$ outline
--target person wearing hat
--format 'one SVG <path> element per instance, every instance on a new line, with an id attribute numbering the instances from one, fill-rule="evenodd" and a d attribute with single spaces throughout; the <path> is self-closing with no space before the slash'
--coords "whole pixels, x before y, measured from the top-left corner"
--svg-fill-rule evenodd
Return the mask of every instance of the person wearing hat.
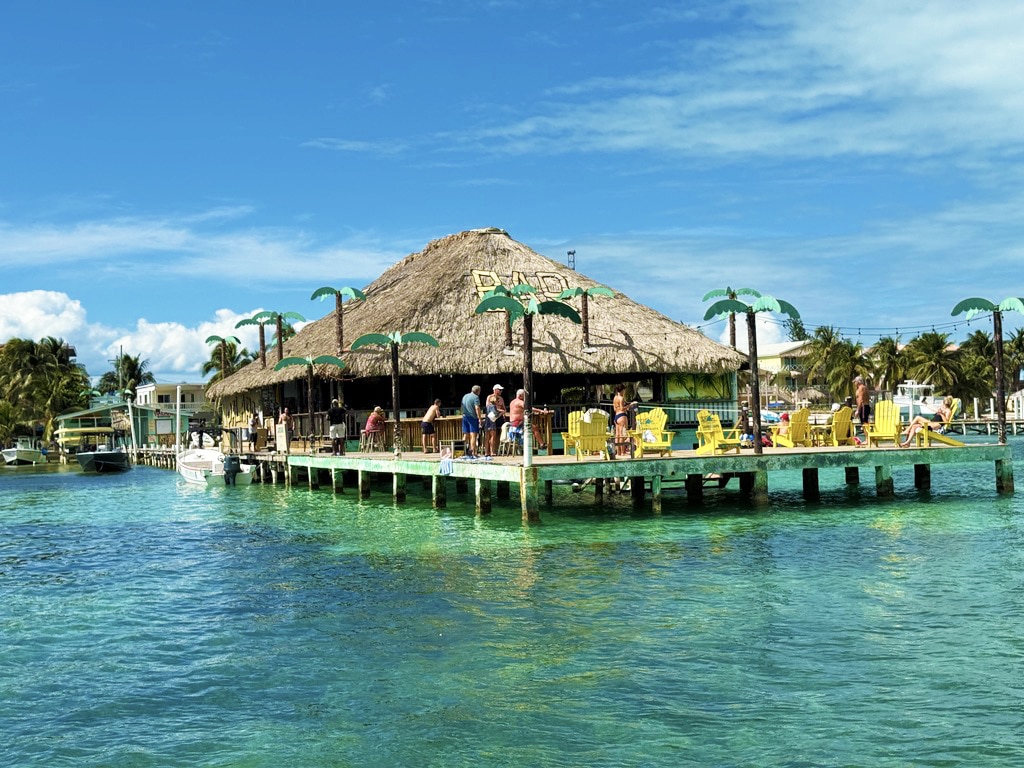
<path id="1" fill-rule="evenodd" d="M 327 416 L 329 427 L 329 435 L 332 445 L 332 455 L 336 456 L 345 454 L 345 439 L 347 435 L 346 414 L 346 409 L 340 404 L 338 399 L 332 399 L 331 406 L 327 412 Z"/>
<path id="2" fill-rule="evenodd" d="M 384 442 L 383 434 L 385 430 L 386 423 L 383 408 L 379 406 L 375 406 L 373 410 L 369 415 L 364 430 L 364 436 L 367 438 L 366 443 L 372 446 L 376 445 L 382 449 Z"/>
<path id="3" fill-rule="evenodd" d="M 486 398 L 485 404 L 484 427 L 484 447 L 485 455 L 490 456 L 498 455 L 501 426 L 507 412 L 505 404 L 501 394 L 503 386 L 499 384 L 495 384 L 491 395 Z"/>

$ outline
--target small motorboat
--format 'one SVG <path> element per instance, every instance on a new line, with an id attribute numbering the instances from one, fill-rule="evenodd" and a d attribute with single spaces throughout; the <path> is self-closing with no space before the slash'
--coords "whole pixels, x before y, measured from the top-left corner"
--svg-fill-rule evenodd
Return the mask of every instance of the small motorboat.
<path id="1" fill-rule="evenodd" d="M 14 446 L 0 451 L 5 462 L 9 465 L 26 465 L 45 464 L 47 460 L 47 453 L 45 449 L 41 449 L 39 442 L 30 437 L 17 437 Z"/>
<path id="2" fill-rule="evenodd" d="M 128 452 L 122 447 L 113 447 L 102 445 L 92 450 L 80 451 L 75 454 L 77 460 L 85 472 L 107 473 L 128 471 L 131 467 Z"/>
<path id="3" fill-rule="evenodd" d="M 252 465 L 243 465 L 239 456 L 223 454 L 220 450 L 204 448 L 189 448 L 177 455 L 177 468 L 180 475 L 189 483 L 211 487 L 220 486 L 250 485 L 252 481 Z"/>

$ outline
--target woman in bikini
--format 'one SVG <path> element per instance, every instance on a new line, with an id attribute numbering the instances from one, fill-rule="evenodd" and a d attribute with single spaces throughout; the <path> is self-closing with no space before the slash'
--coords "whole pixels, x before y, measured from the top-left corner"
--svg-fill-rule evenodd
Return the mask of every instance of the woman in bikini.
<path id="1" fill-rule="evenodd" d="M 636 401 L 627 403 L 625 399 L 625 384 L 618 384 L 615 388 L 615 394 L 613 401 L 615 442 L 617 455 L 629 455 L 629 449 L 627 444 L 628 436 L 629 411 L 636 405 Z"/>
<path id="2" fill-rule="evenodd" d="M 921 415 L 916 416 L 902 432 L 906 439 L 900 443 L 900 447 L 908 447 L 917 432 L 923 429 L 933 428 L 944 423 L 950 418 L 953 401 L 953 397 L 947 396 L 941 405 L 936 408 L 936 412 L 929 418 Z"/>

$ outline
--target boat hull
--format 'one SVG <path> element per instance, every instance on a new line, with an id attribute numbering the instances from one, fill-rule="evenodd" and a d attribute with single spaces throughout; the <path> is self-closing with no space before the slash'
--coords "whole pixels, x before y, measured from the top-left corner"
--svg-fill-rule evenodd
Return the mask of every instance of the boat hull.
<path id="1" fill-rule="evenodd" d="M 189 449 L 180 453 L 177 458 L 177 469 L 182 478 L 192 484 L 210 487 L 240 485 L 249 485 L 252 481 L 252 466 L 237 464 L 237 471 L 225 471 L 225 459 L 228 459 L 229 470 L 234 458 L 237 462 L 237 457 L 227 457 L 218 450 L 210 449 Z"/>
<path id="2" fill-rule="evenodd" d="M 6 464 L 14 466 L 19 465 L 29 465 L 42 464 L 47 462 L 47 457 L 41 451 L 34 449 L 27 449 L 14 448 L 2 450 L 2 455 Z"/>
<path id="3" fill-rule="evenodd" d="M 86 472 L 105 473 L 124 472 L 131 468 L 127 452 L 121 449 L 115 450 L 82 452 L 76 453 L 76 458 L 82 468 Z"/>

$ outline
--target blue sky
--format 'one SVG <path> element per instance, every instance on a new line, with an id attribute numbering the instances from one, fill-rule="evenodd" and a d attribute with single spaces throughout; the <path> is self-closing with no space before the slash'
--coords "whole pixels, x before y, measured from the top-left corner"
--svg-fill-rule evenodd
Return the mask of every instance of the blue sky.
<path id="1" fill-rule="evenodd" d="M 236 321 L 264 308 L 321 318 L 332 306 L 308 299 L 319 285 L 366 285 L 391 264 L 439 236 L 492 225 L 559 262 L 573 249 L 581 272 L 720 340 L 726 325 L 702 323 L 705 291 L 726 286 L 756 288 L 794 303 L 809 328 L 830 324 L 866 344 L 897 331 L 904 339 L 933 326 L 957 339 L 988 322 L 954 325 L 949 311 L 962 297 L 1023 295 L 1024 231 L 1024 94 L 1018 73 L 1024 57 L 1024 4 L 1017 2 L 728 2 L 633 3 L 566 0 L 547 2 L 254 2 L 98 3 L 9 0 L 0 20 L 0 339 L 57 335 L 74 343 L 91 374 L 99 376 L 119 349 L 144 356 L 161 381 L 198 380 L 208 334 L 237 334 L 252 348 L 256 334 L 235 332 Z M 762 344 L 783 339 L 777 324 L 759 330 Z M 1010 315 L 1007 332 L 1024 323 Z"/>

